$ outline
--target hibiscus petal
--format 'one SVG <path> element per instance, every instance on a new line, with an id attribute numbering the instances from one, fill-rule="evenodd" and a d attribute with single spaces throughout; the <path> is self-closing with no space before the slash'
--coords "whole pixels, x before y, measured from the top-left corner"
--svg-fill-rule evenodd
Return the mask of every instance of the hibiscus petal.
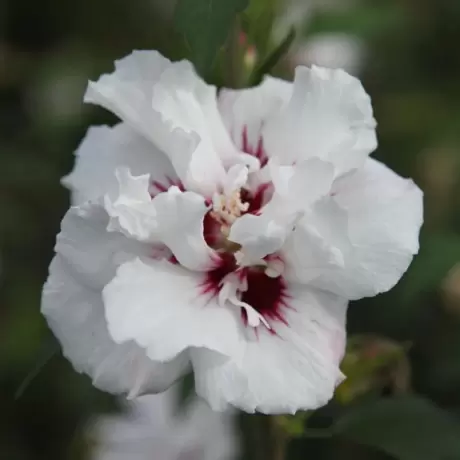
<path id="1" fill-rule="evenodd" d="M 158 195 L 152 202 L 155 208 L 158 221 L 157 233 L 159 238 L 172 252 L 181 265 L 192 270 L 205 271 L 211 269 L 217 257 L 215 251 L 208 246 L 204 237 L 204 217 L 208 210 L 203 197 L 193 192 L 182 192 L 176 187 L 172 187 L 166 192 Z"/>
<path id="2" fill-rule="evenodd" d="M 310 69 L 305 67 L 297 67 L 291 100 L 278 115 L 270 119 L 262 130 L 265 150 L 269 156 L 276 157 L 282 164 L 291 164 L 310 157 L 317 157 L 334 163 L 337 175 L 361 166 L 367 157 L 376 147 L 375 121 L 373 117 L 370 99 L 359 81 L 341 70 L 330 70 L 314 66 Z"/>
<path id="3" fill-rule="evenodd" d="M 284 312 L 286 323 L 277 322 L 274 326 L 276 335 L 259 327 L 257 335 L 247 342 L 245 355 L 240 360 L 231 359 L 222 363 L 216 362 L 212 355 L 204 354 L 199 350 L 191 350 L 191 355 L 197 393 L 206 399 L 214 410 L 224 410 L 230 404 L 249 412 L 259 411 L 266 413 L 294 413 L 298 410 L 315 409 L 327 403 L 332 396 L 334 389 L 343 379 L 339 364 L 343 356 L 345 344 L 345 326 L 347 301 L 331 294 L 307 289 L 300 285 L 293 285 L 288 286 L 289 306 Z"/>
<path id="4" fill-rule="evenodd" d="M 348 234 L 348 213 L 338 205 L 330 196 L 315 203 L 297 223 L 294 230 L 287 240 L 282 249 L 281 256 L 286 265 L 284 275 L 288 280 L 304 283 L 308 283 L 334 268 L 343 269 L 346 256 L 352 249 Z"/>
<path id="5" fill-rule="evenodd" d="M 134 396 L 139 393 L 160 391 L 168 386 L 185 371 L 188 359 L 185 355 L 170 363 L 155 363 L 147 358 L 144 351 L 133 342 L 119 345 L 112 340 L 107 329 L 102 300 L 102 289 L 115 275 L 117 266 L 140 255 L 148 256 L 152 250 L 151 246 L 130 240 L 120 233 L 106 231 L 109 217 L 102 205 L 87 203 L 79 207 L 73 207 L 67 213 L 62 222 L 55 249 L 57 254 L 50 267 L 50 273 L 43 290 L 42 301 L 42 312 L 46 317 L 51 328 L 61 342 L 65 356 L 70 360 L 79 372 L 84 372 L 91 376 L 96 386 L 110 392 L 124 392 Z"/>
<path id="6" fill-rule="evenodd" d="M 292 83 L 279 79 L 268 76 L 266 76 L 260 85 L 252 88 L 239 90 L 222 89 L 219 94 L 218 102 L 221 115 L 227 129 L 236 145 L 242 150 L 247 150 L 256 151 L 261 137 L 261 131 L 264 124 L 269 118 L 274 116 L 289 101 L 292 91 Z"/>
<path id="7" fill-rule="evenodd" d="M 274 161 L 268 163 L 272 180 L 275 190 L 273 200 L 278 207 L 282 208 L 287 206 L 294 211 L 307 209 L 310 205 L 329 193 L 334 177 L 334 167 L 330 162 L 323 161 L 318 158 L 311 158 L 292 166 L 281 166 Z"/>
<path id="8" fill-rule="evenodd" d="M 188 369 L 188 357 L 184 354 L 167 363 L 154 362 L 147 357 L 144 350 L 133 342 L 118 344 L 114 342 L 108 333 L 102 300 L 101 291 L 80 283 L 80 275 L 75 273 L 75 267 L 70 265 L 59 253 L 51 263 L 49 277 L 43 289 L 42 302 L 42 312 L 45 316 L 50 327 L 61 343 L 64 355 L 70 360 L 77 371 L 85 373 L 92 377 L 95 386 L 110 393 L 125 393 L 132 397 L 140 394 L 164 391 Z"/>
<path id="9" fill-rule="evenodd" d="M 237 151 L 232 144 L 220 118 L 217 106 L 215 87 L 207 85 L 197 76 L 191 64 L 186 61 L 172 63 L 155 51 L 135 51 L 130 55 L 115 62 L 115 72 L 104 75 L 96 82 L 90 82 L 85 98 L 86 102 L 98 104 L 113 112 L 157 145 L 169 158 L 182 181 L 187 188 L 199 191 L 211 196 L 223 179 L 225 174 L 220 155 L 224 158 L 237 155 Z"/>
<path id="10" fill-rule="evenodd" d="M 80 282 L 95 290 L 100 289 L 112 279 L 115 274 L 118 265 L 137 256 L 143 255 L 148 256 L 152 250 L 152 246 L 126 238 L 123 234 L 116 232 L 106 232 L 109 224 L 109 217 L 104 207 L 96 203 L 87 203 L 81 206 L 70 208 L 64 217 L 61 226 L 61 231 L 57 237 L 55 251 L 63 257 L 72 267 Z"/>
<path id="11" fill-rule="evenodd" d="M 258 216 L 247 214 L 238 219 L 232 226 L 228 239 L 242 246 L 241 253 L 244 257 L 239 262 L 243 265 L 248 265 L 257 264 L 266 256 L 275 252 L 281 248 L 287 236 L 288 231 L 292 229 L 293 221 L 289 221 L 281 222 L 277 219 L 279 215 L 266 212 Z"/>
<path id="12" fill-rule="evenodd" d="M 106 230 L 124 233 L 127 237 L 147 242 L 154 242 L 158 241 L 157 233 L 158 227 L 158 223 L 157 214 L 149 191 L 151 180 L 148 174 L 135 177 L 131 173 L 129 169 L 123 167 L 115 169 L 115 175 L 119 184 L 119 189 L 117 194 L 107 194 L 104 198 L 104 206 L 111 219 Z"/>
<path id="13" fill-rule="evenodd" d="M 135 177 L 125 168 L 118 168 L 115 173 L 119 183 L 119 193 L 115 196 L 105 195 L 104 205 L 111 219 L 107 230 L 124 233 L 128 237 L 139 241 L 164 244 L 170 249 L 178 261 L 184 266 L 193 270 L 205 271 L 211 269 L 216 256 L 215 251 L 208 246 L 204 238 L 203 229 L 203 223 L 204 217 L 208 210 L 203 197 L 193 192 L 183 192 L 176 186 L 172 186 L 165 192 L 159 194 L 152 199 L 148 191 L 150 180 L 148 175 Z"/>
<path id="14" fill-rule="evenodd" d="M 75 153 L 76 157 L 75 167 L 71 173 L 62 179 L 62 183 L 72 191 L 72 203 L 77 205 L 89 200 L 94 200 L 108 193 L 114 193 L 117 189 L 117 181 L 114 173 L 116 168 L 124 166 L 129 168 L 134 175 L 149 174 L 152 182 L 168 185 L 168 180 L 176 180 L 174 169 L 168 158 L 146 139 L 123 122 L 113 127 L 103 126 L 91 127 Z"/>
<path id="15" fill-rule="evenodd" d="M 234 356 L 241 353 L 242 344 L 240 328 L 241 324 L 237 309 L 223 307 L 205 296 L 203 290 L 204 276 L 200 275 L 164 261 L 142 261 L 138 259 L 123 265 L 118 269 L 116 277 L 106 287 L 103 294 L 109 330 L 112 336 L 118 343 L 133 340 L 147 350 L 147 355 L 152 359 L 162 361 L 171 360 L 185 350 L 196 347 L 203 347 L 227 356 Z"/>
<path id="16" fill-rule="evenodd" d="M 241 217 L 232 225 L 229 238 L 242 246 L 242 251 L 248 260 L 255 261 L 275 252 L 280 249 L 297 221 L 310 205 L 329 193 L 334 175 L 334 169 L 332 164 L 316 158 L 311 158 L 297 165 L 291 166 L 281 166 L 271 160 L 268 164 L 274 188 L 274 194 L 271 200 L 261 211 L 259 215 L 246 214 Z"/>
<path id="17" fill-rule="evenodd" d="M 367 296 L 372 296 L 390 289 L 395 285 L 407 269 L 413 257 L 419 250 L 418 236 L 423 220 L 423 195 L 419 188 L 410 180 L 404 179 L 377 161 L 368 159 L 364 168 L 337 181 L 333 188 L 334 198 L 340 207 L 347 212 L 348 228 L 341 226 L 343 233 L 348 233 L 352 249 L 343 251 L 344 263 L 342 267 L 334 265 L 312 282 L 317 287 L 328 290 L 351 299 L 356 299 Z M 342 249 L 344 243 L 335 243 Z M 340 233 L 340 226 L 335 224 L 336 229 Z"/>

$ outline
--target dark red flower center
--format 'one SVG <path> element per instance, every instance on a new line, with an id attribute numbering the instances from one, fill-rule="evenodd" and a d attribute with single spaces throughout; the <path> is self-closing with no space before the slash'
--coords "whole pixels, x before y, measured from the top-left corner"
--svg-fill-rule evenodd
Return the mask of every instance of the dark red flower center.
<path id="1" fill-rule="evenodd" d="M 203 232 L 205 240 L 209 246 L 217 250 L 222 249 L 227 251 L 234 252 L 240 248 L 237 245 L 233 244 L 227 239 L 229 227 L 228 225 L 223 224 L 214 211 L 210 210 L 205 216 L 203 223 Z M 241 189 L 240 194 L 241 202 L 248 205 L 248 209 L 240 214 L 252 213 L 250 214 L 257 214 L 265 203 L 271 198 L 272 192 L 272 184 L 268 183 L 264 183 L 253 192 L 246 189 Z"/>
<path id="2" fill-rule="evenodd" d="M 287 291 L 285 280 L 281 276 L 274 278 L 266 275 L 263 267 L 251 267 L 239 268 L 232 254 L 226 253 L 221 254 L 220 263 L 212 270 L 206 273 L 205 279 L 201 286 L 203 295 L 206 295 L 210 299 L 217 297 L 227 276 L 233 273 L 237 274 L 238 278 L 246 285 L 247 289 L 240 292 L 239 300 L 249 305 L 267 321 L 272 326 L 273 322 L 280 321 L 287 325 L 287 321 L 285 315 L 285 310 L 290 307 L 287 302 L 289 298 Z M 247 314 L 245 309 L 241 307 L 241 317 L 243 322 L 247 325 Z M 272 328 L 271 332 L 275 332 Z"/>
<path id="3" fill-rule="evenodd" d="M 275 278 L 269 277 L 261 269 L 248 269 L 246 277 L 248 289 L 242 293 L 241 300 L 250 305 L 267 320 L 280 321 L 287 324 L 283 311 L 283 307 L 287 307 L 286 300 L 287 300 L 286 285 L 284 279 L 280 276 Z M 246 315 L 244 309 L 242 313 L 244 319 Z"/>
<path id="4" fill-rule="evenodd" d="M 206 242 L 209 246 L 216 250 L 219 255 L 219 263 L 207 273 L 201 286 L 201 294 L 211 299 L 217 297 L 226 282 L 235 283 L 236 297 L 228 301 L 241 310 L 241 317 L 244 324 L 252 323 L 248 319 L 248 313 L 253 314 L 255 310 L 263 319 L 262 323 L 270 326 L 269 330 L 275 334 L 271 324 L 278 321 L 287 324 L 285 315 L 288 297 L 285 281 L 282 276 L 272 277 L 266 275 L 266 266 L 239 267 L 234 255 L 241 247 L 227 238 L 233 220 L 247 213 L 258 214 L 263 206 L 270 200 L 273 193 L 273 185 L 269 183 L 263 183 L 254 190 L 243 188 L 237 192 L 237 202 L 233 201 L 227 206 L 224 196 L 222 209 L 213 207 L 205 216 L 203 223 L 203 235 Z M 244 127 L 241 140 L 241 149 L 246 153 L 258 158 L 262 168 L 267 164 L 268 159 L 264 150 L 262 137 L 258 140 L 257 145 L 251 145 L 248 139 L 247 127 Z M 155 181 L 152 185 L 152 196 L 158 193 L 167 191 L 170 186 L 174 185 L 184 190 L 183 184 L 179 181 L 172 180 L 167 177 L 167 185 Z M 235 204 L 237 205 L 235 213 L 232 214 Z M 207 200 L 207 204 L 212 205 L 211 200 Z"/>

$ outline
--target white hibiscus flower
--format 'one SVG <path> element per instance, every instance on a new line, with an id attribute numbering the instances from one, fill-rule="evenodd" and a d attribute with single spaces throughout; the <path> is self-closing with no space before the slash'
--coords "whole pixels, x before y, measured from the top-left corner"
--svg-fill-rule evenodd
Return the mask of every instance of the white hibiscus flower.
<path id="1" fill-rule="evenodd" d="M 90 456 L 91 460 L 231 460 L 238 455 L 238 443 L 231 414 L 214 412 L 203 401 L 196 398 L 189 402 L 183 412 L 178 410 L 178 390 L 176 386 L 161 394 L 143 396 L 134 401 L 124 404 L 124 413 L 100 417 L 88 425 L 88 436 L 94 448 Z"/>
<path id="2" fill-rule="evenodd" d="M 376 147 L 375 125 L 370 100 L 358 80 L 339 70 L 298 67 L 293 84 L 268 77 L 258 87 L 241 91 L 223 90 L 217 97 L 215 88 L 202 82 L 187 61 L 172 63 L 156 52 L 137 51 L 116 63 L 116 71 L 90 83 L 84 100 L 108 108 L 124 121 L 114 127 L 92 127 L 78 150 L 75 170 L 63 180 L 72 192 L 73 206 L 64 218 L 43 296 L 43 312 L 76 369 L 92 376 L 95 385 L 111 392 L 124 392 L 131 396 L 165 389 L 192 365 L 197 393 L 219 411 L 230 404 L 250 412 L 277 413 L 316 408 L 326 403 L 343 376 L 338 367 L 344 351 L 347 301 L 389 290 L 406 270 L 418 248 L 418 234 L 422 219 L 422 194 L 412 181 L 403 179 L 378 162 L 367 157 Z"/>

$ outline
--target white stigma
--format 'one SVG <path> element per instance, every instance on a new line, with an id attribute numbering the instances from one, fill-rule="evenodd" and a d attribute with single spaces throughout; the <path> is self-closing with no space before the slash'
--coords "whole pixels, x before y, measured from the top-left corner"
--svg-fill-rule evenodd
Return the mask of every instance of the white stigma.
<path id="1" fill-rule="evenodd" d="M 244 309 L 247 317 L 247 322 L 250 327 L 258 327 L 262 323 L 270 330 L 272 329 L 266 319 L 250 305 L 245 302 L 241 301 L 238 297 L 239 294 L 247 289 L 247 283 L 246 279 L 241 280 L 235 273 L 231 273 L 224 277 L 220 283 L 221 287 L 218 296 L 219 306 L 224 307 L 227 301 L 233 305 Z"/>

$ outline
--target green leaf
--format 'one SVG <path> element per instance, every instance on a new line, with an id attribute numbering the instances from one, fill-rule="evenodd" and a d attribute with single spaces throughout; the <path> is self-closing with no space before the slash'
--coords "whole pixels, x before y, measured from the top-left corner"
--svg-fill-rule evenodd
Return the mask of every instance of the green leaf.
<path id="1" fill-rule="evenodd" d="M 249 85 L 254 86 L 260 83 L 265 75 L 268 74 L 284 55 L 286 54 L 295 38 L 296 34 L 295 29 L 291 29 L 289 33 L 285 38 L 267 57 L 254 71 L 252 75 L 249 80 Z"/>
<path id="2" fill-rule="evenodd" d="M 198 71 L 204 76 L 212 65 L 215 57 L 220 47 L 224 44 L 229 32 L 236 14 L 244 10 L 248 5 L 249 0 L 178 0 L 176 7 L 174 21 L 177 31 L 183 34 L 191 53 L 191 57 Z"/>
<path id="3" fill-rule="evenodd" d="M 381 400 L 355 408 L 336 422 L 333 429 L 334 434 L 342 436 L 357 443 L 377 448 L 393 457 L 403 460 L 452 460 L 460 458 L 460 422 L 449 414 L 425 399 L 414 395 L 405 395 Z"/>

